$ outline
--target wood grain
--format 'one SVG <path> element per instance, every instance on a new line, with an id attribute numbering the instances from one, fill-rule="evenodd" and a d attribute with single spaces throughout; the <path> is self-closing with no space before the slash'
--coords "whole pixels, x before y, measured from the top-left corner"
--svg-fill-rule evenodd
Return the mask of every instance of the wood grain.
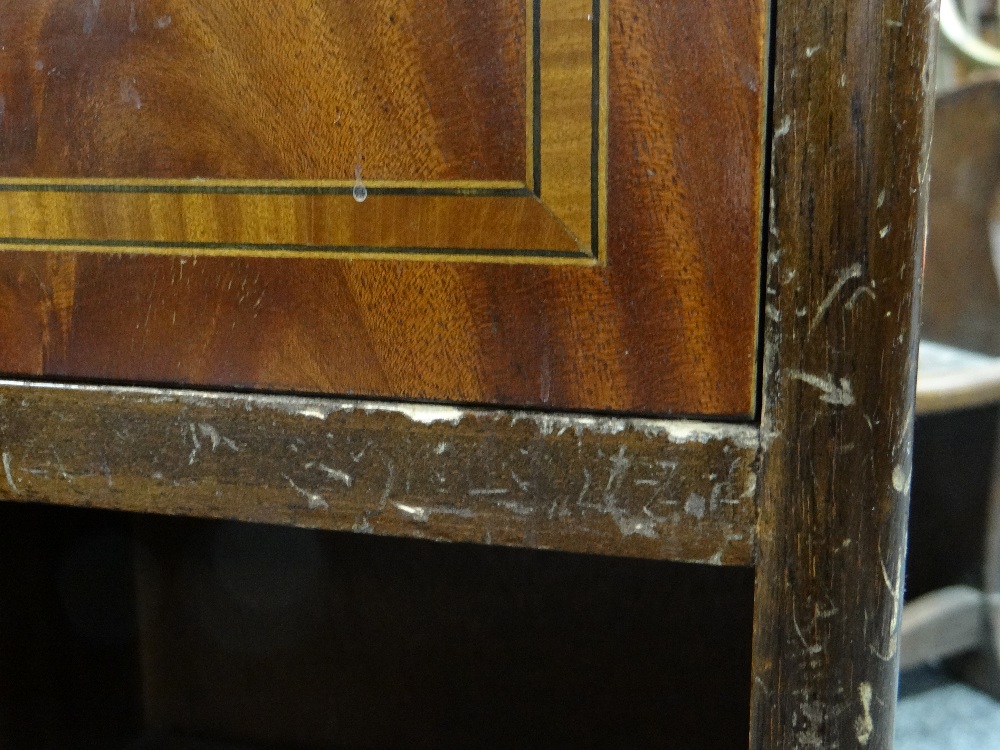
<path id="1" fill-rule="evenodd" d="M 60 0 L 3 0 L 0 4 L 0 92 L 6 98 L 0 132 L 0 172 L 11 177 L 306 179 L 354 181 L 357 166 L 368 180 L 457 180 L 522 181 L 525 173 L 526 61 L 524 4 L 516 0 L 420 2 L 412 0 L 286 0 L 268 11 L 252 0 L 129 0 L 95 3 Z"/>
<path id="2" fill-rule="evenodd" d="M 213 193 L 189 220 L 177 221 L 192 196 L 169 195 L 141 210 L 125 209 L 120 193 L 102 193 L 85 208 L 70 193 L 40 194 L 0 212 L 9 250 L 0 251 L 0 304 L 11 312 L 0 319 L 0 371 L 19 376 L 244 388 L 486 404 L 748 419 L 755 414 L 759 257 L 767 21 L 763 3 L 658 4 L 621 0 L 596 19 L 607 38 L 607 101 L 596 120 L 607 125 L 607 173 L 598 173 L 598 236 L 607 235 L 606 251 L 593 261 L 593 243 L 536 204 L 505 220 L 490 201 L 480 210 L 430 210 L 373 192 L 354 219 L 340 222 L 331 196 L 270 196 L 264 208 Z M 511 28 L 527 24 L 523 3 L 481 12 L 459 2 L 449 3 L 449 54 L 465 54 L 462 83 L 476 115 L 526 147 L 526 105 L 506 101 L 518 91 L 528 46 Z M 63 86 L 55 72 L 43 87 L 31 70 L 40 49 L 84 36 L 85 6 L 33 0 L 3 7 L 22 34 L 0 53 L 0 83 L 5 101 L 4 144 L 27 109 L 15 101 L 48 101 L 45 86 Z M 454 152 L 490 147 L 510 170 L 459 171 L 451 157 L 430 159 L 434 169 L 402 162 L 396 173 L 365 160 L 365 180 L 393 174 L 408 179 L 521 178 L 527 168 L 464 114 L 414 128 L 428 138 L 455 139 Z M 293 256 L 320 241 L 386 243 L 406 258 L 206 257 L 216 232 L 232 244 L 270 236 L 274 253 Z M 142 57 L 143 70 L 160 70 L 152 29 L 132 36 L 122 4 L 103 4 L 99 19 L 111 71 L 131 58 L 111 41 Z M 44 116 L 46 128 L 68 131 L 40 139 L 39 129 L 18 130 L 17 159 L 0 160 L 9 175 L 53 174 L 42 162 L 65 147 L 45 146 L 76 137 L 64 118 Z M 434 71 L 444 54 L 430 41 L 407 58 L 373 55 L 381 81 L 411 81 L 405 60 Z M 286 53 L 264 88 L 285 88 L 320 65 L 308 49 L 301 60 Z M 446 253 L 458 235 L 481 249 L 500 245 L 502 262 L 464 263 Z M 281 138 L 266 148 L 239 136 L 219 151 L 230 165 L 291 143 Z M 168 257 L 139 256 L 108 243 L 115 231 L 137 240 L 159 232 L 173 247 L 137 242 L 144 251 L 183 253 Z M 306 178 L 320 173 L 296 169 L 215 170 L 214 174 Z M 105 97 L 58 95 L 53 104 L 121 106 L 119 91 Z M 86 222 L 89 238 L 107 253 L 77 253 L 68 224 Z M 16 242 L 23 234 L 51 232 L 69 245 Z M 299 0 L 288 11 L 314 15 L 333 2 Z M 177 34 L 191 28 L 187 45 L 204 43 L 192 20 L 170 25 Z M 153 2 L 137 5 L 141 25 L 161 17 Z M 358 154 L 352 142 L 335 149 L 352 170 Z M 228 113 L 233 129 L 259 127 L 240 113 Z M 297 49 L 287 37 L 275 38 L 265 49 Z M 238 71 L 232 41 L 219 45 Z M 181 124 L 203 115 L 196 100 Z M 241 12 L 250 6 L 231 0 L 218 6 Z M 568 12 L 582 6 L 547 0 Z M 500 98 L 509 112 L 493 118 Z M 544 33 L 542 40 L 559 40 L 559 30 Z M 415 231 L 425 243 L 409 248 Z M 318 100 L 337 107 L 333 93 Z M 194 157 L 186 167 L 203 173 Z M 455 90 L 441 83 L 446 100 Z M 474 253 L 465 260 L 491 261 Z"/>
<path id="3" fill-rule="evenodd" d="M 777 4 L 772 199 L 766 282 L 765 369 L 755 646 L 752 746 L 758 748 L 892 747 L 907 513 L 912 459 L 919 281 L 926 216 L 936 5 L 895 0 L 861 3 L 804 0 Z"/>
<path id="4" fill-rule="evenodd" d="M 92 387 L 52 387 L 5 383 L 0 386 L 1 500 L 50 503 L 202 517 L 223 518 L 389 535 L 735 565 L 750 565 L 754 555 L 756 428 L 683 422 L 559 416 L 297 398 Z"/>

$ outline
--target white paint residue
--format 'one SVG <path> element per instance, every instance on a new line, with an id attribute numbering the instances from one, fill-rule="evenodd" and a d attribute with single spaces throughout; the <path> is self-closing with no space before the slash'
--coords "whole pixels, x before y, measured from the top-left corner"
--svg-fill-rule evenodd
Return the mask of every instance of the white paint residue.
<path id="1" fill-rule="evenodd" d="M 172 17 L 169 15 L 164 15 L 156 19 L 155 24 L 158 29 L 162 30 L 168 28 L 172 23 Z"/>
<path id="2" fill-rule="evenodd" d="M 729 441 L 742 448 L 756 448 L 759 442 L 758 431 L 753 427 L 738 425 L 712 424 L 694 421 L 677 420 L 666 422 L 650 422 L 648 428 L 642 431 L 651 437 L 656 436 L 653 430 L 654 426 L 658 428 L 660 434 L 675 444 L 694 443 L 705 444 L 715 441 Z"/>
<path id="3" fill-rule="evenodd" d="M 852 406 L 855 401 L 850 381 L 845 378 L 840 379 L 839 385 L 829 376 L 824 378 L 797 370 L 791 370 L 786 373 L 794 379 L 816 388 L 822 392 L 819 400 L 833 405 L 844 406 Z"/>
<path id="4" fill-rule="evenodd" d="M 420 425 L 430 425 L 438 423 L 457 424 L 467 417 L 512 422 L 531 421 L 544 436 L 560 436 L 570 431 L 579 438 L 588 432 L 599 435 L 617 435 L 632 429 L 648 437 L 663 438 L 675 444 L 696 443 L 704 444 L 714 441 L 729 442 L 740 448 L 757 449 L 759 440 L 758 430 L 754 426 L 720 424 L 686 420 L 635 419 L 581 415 L 537 414 L 470 410 L 445 405 L 377 402 L 362 403 L 289 397 L 262 397 L 257 406 L 278 409 L 289 414 L 325 420 L 334 413 L 397 413 Z M 207 393 L 197 395 L 201 400 L 218 400 L 227 396 Z"/>
<path id="5" fill-rule="evenodd" d="M 687 514 L 700 520 L 704 518 L 707 508 L 707 502 L 705 498 L 699 495 L 692 493 L 686 500 L 684 508 Z"/>
<path id="6" fill-rule="evenodd" d="M 468 493 L 471 496 L 496 496 L 509 494 L 510 490 L 506 488 L 478 488 L 474 489 L 470 489 Z"/>
<path id="7" fill-rule="evenodd" d="M 822 729 L 826 721 L 826 711 L 822 702 L 818 701 L 808 701 L 801 704 L 800 708 L 804 721 L 804 725 L 797 733 L 798 748 L 825 748 Z"/>
<path id="8" fill-rule="evenodd" d="M 297 412 L 299 416 L 303 416 L 309 418 L 324 420 L 329 416 L 329 412 L 314 408 L 309 408 L 305 409 L 302 409 Z"/>
<path id="9" fill-rule="evenodd" d="M 355 533 L 370 534 L 374 532 L 374 529 L 371 525 L 367 517 L 363 517 L 360 521 L 356 522 L 352 528 Z"/>
<path id="10" fill-rule="evenodd" d="M 677 444 L 696 442 L 704 444 L 716 440 L 732 442 L 743 448 L 756 448 L 758 441 L 757 430 L 749 426 L 706 423 L 693 420 L 663 420 L 618 418 L 581 415 L 531 414 L 520 413 L 514 417 L 514 421 L 528 420 L 535 424 L 544 436 L 554 435 L 559 436 L 571 431 L 578 437 L 588 432 L 595 434 L 614 436 L 632 429 L 649 437 L 661 437 Z"/>
<path id="11" fill-rule="evenodd" d="M 416 423 L 424 425 L 439 423 L 458 424 L 466 413 L 458 407 L 436 405 L 414 404 L 379 404 L 364 407 L 364 412 L 391 412 L 401 414 Z"/>
<path id="12" fill-rule="evenodd" d="M 394 503 L 395 507 L 401 512 L 409 516 L 414 520 L 425 524 L 430 518 L 430 513 L 426 508 L 415 506 L 411 506 L 398 503 Z"/>
<path id="13" fill-rule="evenodd" d="M 891 230 L 891 225 L 887 225 L 881 229 L 879 234 L 882 239 L 887 237 Z"/>
<path id="14" fill-rule="evenodd" d="M 359 410 L 365 413 L 396 413 L 404 416 L 418 424 L 429 425 L 441 422 L 445 423 L 456 424 L 462 419 L 466 412 L 456 407 L 437 405 L 373 402 L 360 405 L 348 402 L 329 402 L 319 403 L 306 399 L 281 399 L 289 407 L 284 409 L 290 413 L 305 417 L 325 420 L 332 414 L 336 412 L 350 413 Z"/>
<path id="15" fill-rule="evenodd" d="M 873 696 L 873 690 L 870 683 L 865 682 L 860 685 L 858 689 L 862 712 L 855 720 L 855 729 L 858 742 L 863 746 L 867 746 L 869 742 L 874 729 L 872 713 L 871 712 L 871 704 Z"/>
<path id="16" fill-rule="evenodd" d="M 623 536 L 627 537 L 635 535 L 642 536 L 648 538 L 658 538 L 654 519 L 646 518 L 635 516 L 625 516 L 623 515 L 615 519 L 618 526 Z"/>
<path id="17" fill-rule="evenodd" d="M 783 137 L 789 133 L 791 128 L 791 116 L 785 116 L 782 120 L 779 127 L 774 131 L 774 140 Z"/>
<path id="18" fill-rule="evenodd" d="M 8 484 L 14 494 L 21 494 L 14 479 L 11 466 L 11 455 L 7 452 L 3 452 L 2 459 L 3 466 L 6 478 Z"/>
<path id="19" fill-rule="evenodd" d="M 822 48 L 822 45 L 815 45 L 817 46 L 806 47 L 805 54 L 807 58 L 810 58 L 817 52 Z"/>

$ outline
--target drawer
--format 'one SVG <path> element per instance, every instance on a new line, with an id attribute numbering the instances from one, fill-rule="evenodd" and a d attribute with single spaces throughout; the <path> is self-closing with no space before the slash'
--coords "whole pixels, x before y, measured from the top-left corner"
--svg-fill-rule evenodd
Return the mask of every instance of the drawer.
<path id="1" fill-rule="evenodd" d="M 651 3 L 646 0 L 373 1 L 289 0 L 267 8 L 249 0 L 156 0 L 108 3 L 0 0 L 0 367 L 11 376 L 227 388 L 470 404 L 751 419 L 756 412 L 768 11 L 764 2 Z"/>

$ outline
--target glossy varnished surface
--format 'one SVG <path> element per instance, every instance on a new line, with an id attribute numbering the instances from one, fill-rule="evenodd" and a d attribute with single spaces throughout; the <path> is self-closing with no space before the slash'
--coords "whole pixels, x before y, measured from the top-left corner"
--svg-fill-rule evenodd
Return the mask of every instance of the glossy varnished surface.
<path id="1" fill-rule="evenodd" d="M 64 0 L 0 1 L 0 87 L 6 98 L 0 137 L 3 175 L 22 177 L 139 178 L 354 179 L 357 164 L 369 179 L 522 179 L 524 174 L 526 44 L 523 4 L 516 0 L 443 2 L 319 0 L 286 0 L 270 8 L 252 0 L 127 0 L 97 3 Z"/>
<path id="2" fill-rule="evenodd" d="M 2 221 L 7 239 L 50 232 L 60 242 L 10 242 L 0 256 L 0 371 L 29 376 L 222 386 L 430 400 L 746 418 L 754 413 L 766 21 L 763 3 L 652 4 L 636 0 L 609 3 L 605 17 L 586 19 L 589 2 L 542 0 L 541 81 L 547 91 L 579 87 L 584 63 L 607 77 L 606 104 L 587 127 L 606 127 L 606 163 L 592 181 L 594 204 L 573 192 L 579 181 L 552 143 L 580 143 L 580 112 L 541 99 L 541 197 L 529 195 L 513 215 L 494 197 L 452 208 L 394 208 L 393 198 L 371 193 L 346 223 L 323 207 L 329 196 L 283 196 L 262 207 L 214 194 L 194 213 L 184 213 L 196 196 L 169 195 L 137 212 L 118 194 L 99 194 L 88 209 L 74 192 L 53 209 L 51 192 L 9 205 Z M 159 176 L 352 181 L 358 161 L 357 134 L 364 130 L 363 174 L 367 180 L 528 181 L 533 99 L 525 86 L 530 46 L 525 4 L 442 3 L 430 9 L 404 2 L 392 28 L 421 40 L 386 51 L 372 40 L 364 59 L 351 50 L 370 39 L 363 29 L 388 24 L 384 2 L 347 15 L 357 35 L 331 32 L 305 50 L 291 38 L 267 38 L 258 44 L 282 64 L 243 66 L 240 47 L 225 34 L 210 46 L 198 32 L 197 3 L 136 3 L 135 34 L 128 4 L 103 4 L 89 36 L 87 5 L 34 0 L 5 6 L 21 35 L 0 53 L 0 83 L 7 113 L 0 128 L 6 176 Z M 219 111 L 182 86 L 162 90 L 172 112 L 156 120 L 158 87 L 144 100 L 143 75 L 159 81 L 184 66 L 157 63 L 168 48 L 199 60 L 210 51 L 224 62 L 219 80 L 251 72 L 264 83 L 244 98 L 234 81 Z M 299 105 L 293 81 L 313 81 L 321 73 L 337 77 L 336 96 L 325 89 L 308 95 L 336 116 L 342 91 L 368 79 L 366 109 L 310 129 L 308 115 L 297 111 L 286 133 L 238 109 L 268 96 L 272 112 Z M 80 142 L 80 123 L 114 134 L 115 118 L 84 116 L 101 102 L 156 123 L 157 143 L 183 143 L 184 148 L 145 148 L 147 160 L 124 147 L 111 164 Z M 106 59 L 34 71 L 46 50 L 78 48 L 101 37 Z M 604 60 L 558 46 L 603 19 L 607 36 Z M 169 257 L 128 254 L 129 243 L 103 246 L 104 254 L 72 253 L 77 225 L 97 244 L 124 230 L 138 250 L 170 253 Z M 300 0 L 281 13 L 302 12 L 304 34 L 314 34 L 338 3 Z M 385 253 L 329 258 L 295 257 L 330 238 Z M 388 128 L 375 105 L 390 100 L 393 124 L 407 119 L 415 80 L 430 103 L 403 126 Z M 272 237 L 283 257 L 230 257 L 232 247 Z M 467 263 L 448 248 L 469 246 L 482 262 L 492 240 L 504 246 L 498 262 Z M 404 246 L 415 226 L 429 238 L 432 261 Z M 205 132 L 224 119 L 230 137 L 216 149 Z M 132 69 L 142 109 L 118 83 Z M 345 71 L 315 52 L 344 48 Z M 164 235 L 173 246 L 153 246 L 142 238 Z M 230 12 L 246 12 L 245 4 L 230 0 Z M 90 94 L 84 80 L 105 81 Z M 211 245 L 218 230 L 226 247 Z"/>

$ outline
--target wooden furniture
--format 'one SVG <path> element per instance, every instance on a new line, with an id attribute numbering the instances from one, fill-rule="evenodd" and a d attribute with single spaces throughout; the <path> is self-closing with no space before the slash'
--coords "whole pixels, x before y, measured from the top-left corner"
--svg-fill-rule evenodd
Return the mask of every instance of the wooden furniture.
<path id="1" fill-rule="evenodd" d="M 923 237 L 935 8 L 896 0 L 661 4 L 638 0 L 459 2 L 297 0 L 266 9 L 248 0 L 72 4 L 61 0 L 0 0 L 0 366 L 9 378 L 0 388 L 2 499 L 642 558 L 753 570 L 755 582 L 746 721 L 752 747 L 888 747 L 895 696 L 916 351 L 916 290 Z M 688 747 L 717 746 L 710 728 L 681 735 L 668 715 L 663 730 Z M 365 744 L 332 728 L 326 743 Z"/>

